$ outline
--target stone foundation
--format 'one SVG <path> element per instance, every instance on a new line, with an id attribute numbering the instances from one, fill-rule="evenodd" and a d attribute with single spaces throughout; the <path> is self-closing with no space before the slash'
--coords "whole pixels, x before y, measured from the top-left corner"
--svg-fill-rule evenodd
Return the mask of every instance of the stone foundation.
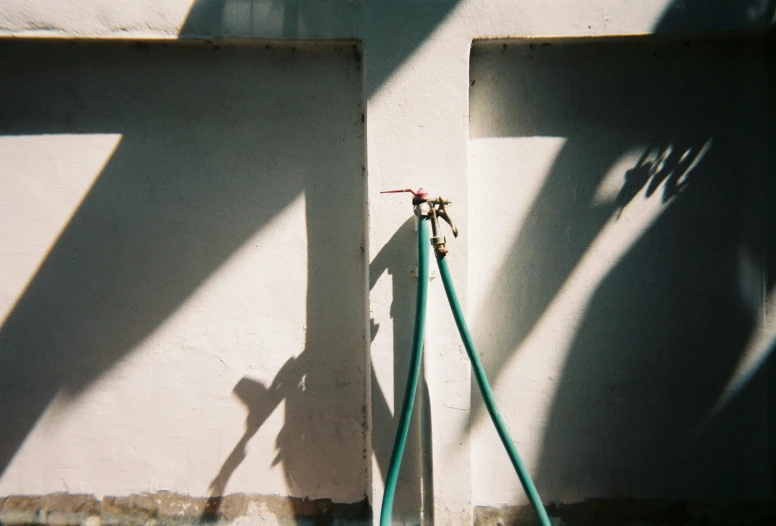
<path id="1" fill-rule="evenodd" d="M 742 503 L 670 501 L 626 499 L 589 499 L 579 503 L 555 505 L 551 504 L 548 508 L 548 512 L 555 526 L 763 526 L 776 524 L 776 501 Z M 483 507 L 475 507 L 475 526 L 539 526 L 538 521 L 532 508 L 527 506 Z"/>
<path id="2" fill-rule="evenodd" d="M 137 494 L 124 497 L 104 497 L 100 499 L 90 495 L 59 493 L 42 496 L 16 496 L 0 497 L 0 525 L 103 526 L 109 525 L 148 526 L 176 526 L 201 524 L 249 526 L 304 525 L 368 525 L 372 523 L 371 509 L 367 500 L 355 503 L 334 503 L 328 499 L 313 500 L 289 497 L 238 494 L 214 498 L 194 497 L 167 492 Z M 548 506 L 548 511 L 554 526 L 763 526 L 776 524 L 776 501 L 741 503 L 701 502 L 622 499 L 590 499 L 577 503 Z M 502 507 L 475 507 L 474 526 L 539 526 L 531 506 L 506 506 Z"/>
<path id="3" fill-rule="evenodd" d="M 99 499 L 91 495 L 59 493 L 42 496 L 16 496 L 0 497 L 0 525 L 103 526 L 107 525 L 152 526 L 204 524 L 227 525 L 325 525 L 348 524 L 365 525 L 371 523 L 371 511 L 367 500 L 355 503 L 334 503 L 328 499 L 313 500 L 289 497 L 238 494 L 214 498 L 194 497 L 167 492 L 139 494 L 124 497 L 105 497 Z"/>

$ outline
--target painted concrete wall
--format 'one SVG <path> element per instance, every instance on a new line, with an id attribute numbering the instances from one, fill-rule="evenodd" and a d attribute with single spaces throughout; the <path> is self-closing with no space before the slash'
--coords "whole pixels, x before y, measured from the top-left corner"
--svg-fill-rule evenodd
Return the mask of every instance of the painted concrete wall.
<path id="1" fill-rule="evenodd" d="M 17 64 L 19 82 L 2 85 L 18 99 L 35 99 L 34 82 L 18 57 L 37 57 L 78 87 L 62 109 L 60 87 L 47 84 L 30 120 L 9 102 L 6 119 L 32 128 L 5 131 L 13 171 L 57 169 L 74 187 L 50 185 L 58 203 L 33 216 L 42 226 L 6 226 L 2 247 L 34 247 L 7 253 L 13 269 L 1 288 L 8 308 L 26 289 L 27 305 L 42 305 L 74 323 L 34 334 L 36 342 L 74 333 L 92 317 L 45 302 L 60 275 L 42 266 L 45 281 L 26 283 L 65 223 L 97 217 L 127 190 L 117 183 L 93 185 L 104 197 L 78 204 L 100 170 L 110 174 L 112 150 L 123 153 L 124 129 L 145 129 L 169 109 L 161 86 L 176 85 L 177 113 L 190 114 L 185 94 L 192 90 L 245 107 L 206 118 L 231 131 L 230 117 L 249 133 L 209 134 L 202 125 L 176 140 L 163 131 L 180 129 L 178 120 L 161 123 L 153 135 L 140 134 L 140 151 L 177 141 L 187 165 L 207 173 L 210 163 L 273 166 L 264 179 L 226 187 L 223 208 L 239 208 L 242 220 L 214 219 L 198 227 L 211 233 L 239 229 L 210 256 L 183 240 L 172 255 L 165 252 L 178 227 L 160 231 L 163 242 L 132 255 L 139 270 L 186 257 L 190 274 L 151 319 L 124 334 L 125 319 L 139 317 L 137 301 L 125 292 L 111 315 L 97 315 L 95 328 L 85 347 L 99 347 L 101 334 L 120 335 L 121 352 L 105 357 L 97 373 L 84 363 L 60 378 L 89 378 L 92 391 L 41 379 L 30 414 L 41 414 L 53 398 L 52 416 L 13 415 L 32 434 L 14 434 L 4 453 L 13 467 L 27 458 L 27 468 L 0 477 L 3 492 L 34 491 L 18 485 L 41 470 L 34 451 L 48 450 L 45 422 L 91 400 L 147 443 L 142 461 L 159 471 L 135 478 L 147 487 L 204 494 L 243 437 L 256 451 L 288 450 L 287 460 L 246 471 L 251 454 L 233 473 L 225 492 L 273 493 L 379 502 L 404 382 L 414 288 L 411 213 L 406 198 L 380 196 L 379 189 L 422 185 L 454 200 L 453 215 L 462 232 L 449 257 L 460 297 L 467 307 L 507 420 L 547 500 L 629 496 L 715 497 L 715 479 L 694 494 L 680 477 L 666 482 L 623 460 L 636 451 L 666 448 L 676 456 L 682 447 L 706 458 L 687 460 L 701 475 L 727 436 L 696 425 L 723 394 L 736 390 L 725 375 L 737 373 L 751 399 L 733 420 L 747 427 L 752 442 L 734 442 L 749 455 L 727 472 L 745 474 L 747 496 L 761 496 L 763 471 L 751 466 L 763 449 L 762 424 L 752 412 L 764 399 L 755 383 L 767 368 L 754 367 L 770 339 L 764 304 L 771 277 L 762 270 L 762 234 L 752 225 L 764 217 L 757 179 L 769 165 L 761 144 L 709 132 L 730 124 L 753 138 L 769 138 L 766 97 L 765 52 L 745 49 L 746 63 L 695 48 L 670 58 L 649 57 L 650 45 L 602 47 L 603 62 L 588 46 L 540 48 L 532 64 L 523 47 L 471 47 L 475 39 L 536 39 L 660 35 L 677 38 L 735 31 L 753 34 L 773 26 L 774 6 L 765 0 L 727 2 L 598 0 L 590 1 L 175 0 L 130 3 L 6 1 L 0 9 L 0 34 L 11 37 L 145 39 L 356 39 L 364 55 L 314 48 L 310 60 L 279 73 L 280 55 L 245 50 L 247 65 L 199 55 L 173 60 L 177 47 L 132 58 L 141 83 L 147 63 L 163 76 L 122 99 L 105 100 L 82 123 L 68 112 L 93 85 L 123 88 L 127 76 L 100 77 L 87 66 L 131 60 L 104 43 L 93 43 L 84 59 L 66 45 L 19 43 L 3 54 L 4 64 Z M 397 517 L 415 523 L 419 516 L 442 525 L 472 522 L 476 507 L 523 502 L 471 388 L 469 369 L 438 282 L 432 281 L 422 408 L 402 475 Z M 701 175 L 720 149 L 747 158 L 749 184 L 733 185 L 730 167 L 708 172 L 728 185 L 694 184 L 662 204 L 662 186 L 650 199 L 632 198 L 615 221 L 624 179 L 650 144 L 660 149 L 675 142 L 704 154 L 691 173 Z M 185 391 L 156 383 L 142 398 L 158 405 L 155 422 L 174 438 L 167 405 L 195 413 L 190 420 L 224 422 L 205 444 L 175 450 L 198 463 L 180 472 L 158 440 L 140 432 L 143 418 L 127 419 L 121 405 L 137 396 L 134 380 L 166 370 L 182 383 L 202 377 Z M 96 299 L 115 274 L 102 255 L 87 267 L 69 254 L 98 250 L 81 234 L 53 256 L 83 275 L 97 273 L 87 312 L 100 311 Z M 687 351 L 673 367 L 683 370 L 708 365 L 697 355 L 719 339 L 710 381 L 690 370 L 685 391 L 654 365 L 678 346 Z M 242 338 L 286 348 L 260 362 L 236 339 L 247 324 L 260 333 Z M 3 183 L 22 196 L 7 198 L 19 218 L 36 190 L 4 175 Z M 605 427 L 618 419 L 617 455 L 606 456 L 598 472 L 579 474 L 607 451 Z M 343 413 L 322 417 L 312 450 L 296 441 L 336 399 Z M 164 290 L 165 274 L 146 271 L 148 282 L 126 281 L 119 290 Z M 20 339 L 18 328 L 41 314 L 10 314 L 1 331 Z M 201 352 L 188 369 L 162 364 L 191 346 Z M 27 162 L 38 141 L 69 155 Z M 248 411 L 240 399 L 270 398 L 276 412 Z M 241 285 L 251 281 L 283 305 L 275 310 Z M 128 205 L 132 212 L 119 230 L 130 239 L 143 209 Z M 139 491 L 133 484 L 119 489 L 86 481 L 84 490 L 99 493 Z M 621 403 L 601 414 L 600 403 L 574 405 L 577 400 L 609 400 L 608 387 Z M 117 431 L 77 427 L 74 434 L 118 439 Z M 734 329 L 717 338 L 704 330 L 732 317 Z M 710 212 L 705 202 L 718 203 L 735 221 L 735 228 Z M 682 395 L 677 411 L 655 415 L 654 408 Z M 491 208 L 482 202 L 494 190 L 512 201 Z M 108 453 L 86 473 L 105 472 L 115 459 Z M 343 194 L 359 205 L 344 212 L 332 205 Z M 258 125 L 246 108 L 262 108 L 271 118 Z M 534 288 L 519 288 L 529 268 L 537 268 Z M 164 77 L 166 59 L 189 73 Z M 337 386 L 329 395 L 306 394 L 312 386 Z M 349 480 L 337 480 L 324 467 L 336 463 Z M 151 186 L 149 195 L 165 203 L 169 190 Z M 644 399 L 645 386 L 661 385 L 659 398 Z M 727 89 L 735 91 L 722 113 L 715 110 Z M 344 176 L 360 171 L 366 146 L 366 180 Z M 660 332 L 667 320 L 681 320 L 688 326 Z M 164 209 L 157 218 L 177 222 L 179 211 Z M 600 356 L 601 347 L 623 346 L 622 354 Z M 641 418 L 655 416 L 659 428 L 645 431 Z M 337 453 L 322 466 L 310 452 Z M 676 72 L 669 88 L 661 81 L 664 67 Z M 267 141 L 267 150 L 251 149 L 254 134 Z M 487 228 L 496 213 L 504 227 L 496 234 Z M 176 165 L 164 169 L 185 190 Z M 210 370 L 220 368 L 222 380 L 209 386 Z M 612 379 L 592 363 L 622 371 Z M 219 458 L 210 458 L 212 441 L 221 441 Z M 656 432 L 677 425 L 675 438 Z M 259 84 L 270 91 L 258 96 L 250 89 Z M 333 430 L 349 416 L 343 436 Z M 166 351 L 153 351 L 159 341 L 170 342 Z M 672 291 L 682 290 L 682 302 L 674 304 Z M 714 89 L 698 84 L 712 75 Z M 307 478 L 293 475 L 311 465 Z M 211 398 L 214 406 L 191 409 Z M 688 304 L 707 307 L 688 314 Z M 749 83 L 735 84 L 739 72 Z M 516 108 L 531 107 L 527 118 Z"/>
<path id="2" fill-rule="evenodd" d="M 760 41 L 687 40 L 674 42 L 611 42 L 522 45 L 483 44 L 473 48 L 471 67 L 471 232 L 480 240 L 470 254 L 470 287 L 476 334 L 510 421 L 546 500 L 569 502 L 603 495 L 644 498 L 765 498 L 768 493 L 768 442 L 767 383 L 748 382 L 745 394 L 736 380 L 753 370 L 773 342 L 761 342 L 766 285 L 767 177 L 773 173 L 771 93 L 766 89 L 768 50 Z M 512 502 L 520 490 L 481 405 L 474 404 L 474 448 L 486 455 L 474 461 L 475 502 L 492 505 Z"/>
<path id="3" fill-rule="evenodd" d="M 50 41 L 4 42 L 2 46 L 4 84 L 1 115 L 3 309 L 1 387 L 3 494 L 44 494 L 57 491 L 118 495 L 164 489 L 200 496 L 223 491 L 330 498 L 342 503 L 363 500 L 366 486 L 364 304 L 366 297 L 363 111 L 359 53 L 353 45 L 321 49 L 144 45 Z"/>

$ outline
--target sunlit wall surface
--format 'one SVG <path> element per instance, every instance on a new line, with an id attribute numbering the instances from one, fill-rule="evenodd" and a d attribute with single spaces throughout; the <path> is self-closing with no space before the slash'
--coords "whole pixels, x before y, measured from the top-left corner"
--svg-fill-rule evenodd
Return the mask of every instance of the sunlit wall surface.
<path id="1" fill-rule="evenodd" d="M 367 490 L 365 419 L 365 228 L 363 111 L 360 54 L 354 45 L 282 46 L 102 43 L 0 42 L 0 170 L 3 176 L 0 203 L 0 495 L 62 492 L 118 495 L 166 489 L 201 496 L 240 492 L 330 498 L 338 502 L 362 501 Z"/>

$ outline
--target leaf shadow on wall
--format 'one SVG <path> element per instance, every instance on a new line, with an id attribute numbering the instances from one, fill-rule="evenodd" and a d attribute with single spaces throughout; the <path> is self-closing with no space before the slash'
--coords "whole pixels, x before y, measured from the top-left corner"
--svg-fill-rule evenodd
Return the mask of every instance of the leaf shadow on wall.
<path id="1" fill-rule="evenodd" d="M 601 280 L 583 310 L 556 386 L 547 420 L 539 424 L 543 436 L 536 471 L 537 486 L 546 500 L 569 502 L 594 496 L 711 498 L 716 496 L 763 497 L 765 478 L 764 406 L 753 406 L 725 416 L 729 425 L 711 433 L 705 423 L 757 329 L 765 271 L 766 175 L 774 169 L 769 152 L 773 139 L 766 75 L 767 42 L 760 40 L 679 41 L 665 42 L 656 39 L 545 46 L 505 46 L 499 77 L 491 77 L 489 66 L 479 66 L 476 48 L 472 56 L 472 130 L 475 137 L 567 137 L 527 215 L 478 318 L 489 321 L 476 327 L 489 376 L 497 380 L 503 367 L 544 316 L 597 237 L 614 221 L 627 221 L 628 206 L 637 200 L 661 199 L 663 210 Z M 623 174 L 619 196 L 605 203 L 597 199 L 596 192 L 623 155 L 642 147 L 642 158 Z M 497 119 L 489 115 L 489 101 L 500 101 Z M 483 405 L 476 399 L 473 421 L 484 417 Z M 744 459 L 729 452 L 738 450 L 750 451 Z M 535 422 L 516 422 L 515 426 L 538 426 Z M 496 55 L 496 50 L 483 46 L 482 53 Z M 730 489 L 729 476 L 739 481 Z"/>
<path id="2" fill-rule="evenodd" d="M 4 82 L 0 102 L 0 135 L 111 133 L 123 136 L 118 146 L 0 329 L 0 472 L 4 472 L 24 440 L 57 392 L 78 396 L 171 316 L 237 249 L 303 193 L 306 210 L 307 252 L 306 342 L 303 354 L 308 390 L 286 398 L 286 430 L 307 429 L 307 440 L 285 440 L 283 466 L 294 495 L 319 495 L 326 486 L 365 486 L 365 463 L 352 461 L 363 454 L 363 358 L 365 275 L 363 262 L 364 172 L 360 62 L 354 46 L 340 51 L 192 45 L 7 41 L 0 44 Z M 273 297 L 256 297 L 257 305 L 272 305 Z"/>

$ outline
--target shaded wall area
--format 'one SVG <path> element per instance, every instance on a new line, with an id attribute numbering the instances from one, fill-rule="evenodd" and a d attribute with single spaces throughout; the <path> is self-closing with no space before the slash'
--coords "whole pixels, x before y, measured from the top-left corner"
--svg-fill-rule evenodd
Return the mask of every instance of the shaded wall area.
<path id="1" fill-rule="evenodd" d="M 366 339 L 365 184 L 362 83 L 359 48 L 351 43 L 296 46 L 26 41 L 0 41 L 0 139 L 4 143 L 2 256 L 11 271 L 2 278 L 5 317 L 0 334 L 0 477 L 4 494 L 62 491 L 119 494 L 160 488 L 214 497 L 232 491 L 329 498 L 342 502 L 361 501 L 367 492 L 365 360 Z M 59 139 L 103 136 L 114 135 L 117 144 L 84 196 L 62 220 L 61 233 L 37 253 L 39 267 L 15 268 L 36 225 L 32 219 L 63 198 L 68 172 L 54 161 L 46 174 L 27 169 L 37 159 L 73 158 L 73 174 L 88 164 L 89 148 L 74 151 Z M 41 426 L 41 416 L 55 406 L 52 423 Z M 270 421 L 273 433 L 259 431 Z"/>
<path id="2" fill-rule="evenodd" d="M 322 2 L 318 0 L 194 0 L 179 33 L 179 38 L 246 38 L 311 40 L 328 39 L 358 39 L 368 42 L 366 97 L 371 97 L 411 57 L 433 32 L 439 28 L 456 8 L 461 0 L 435 0 L 419 2 L 415 0 L 374 1 L 329 0 Z"/>
<path id="3" fill-rule="evenodd" d="M 471 178 L 475 242 L 470 287 L 475 293 L 476 337 L 510 426 L 546 501 L 573 502 L 587 498 L 764 499 L 772 494 L 772 412 L 768 395 L 769 346 L 764 311 L 771 285 L 769 219 L 768 179 L 774 174 L 773 42 L 758 38 L 666 41 L 651 39 L 512 44 L 485 43 L 474 46 L 471 59 Z M 498 453 L 474 462 L 475 504 L 490 506 L 525 502 L 517 480 Z M 498 445 L 481 404 L 475 396 L 473 451 L 494 450 Z"/>

